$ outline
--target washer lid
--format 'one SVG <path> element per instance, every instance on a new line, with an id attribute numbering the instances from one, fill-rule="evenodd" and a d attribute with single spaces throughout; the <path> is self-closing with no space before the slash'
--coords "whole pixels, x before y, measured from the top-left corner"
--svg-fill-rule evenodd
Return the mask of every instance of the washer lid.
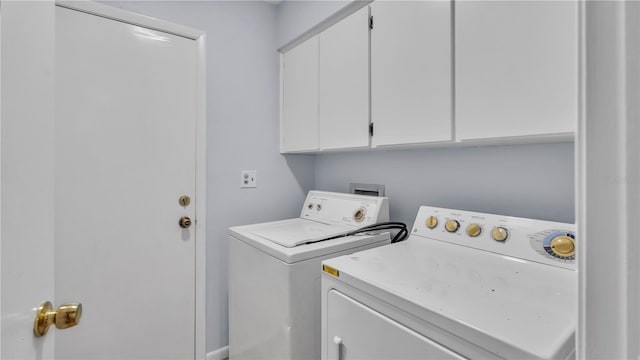
<path id="1" fill-rule="evenodd" d="M 334 224 L 331 225 L 309 220 L 301 219 L 295 219 L 298 221 L 285 222 L 287 223 L 278 222 L 263 224 L 263 226 L 255 228 L 249 231 L 255 235 L 263 238 L 279 245 L 289 248 L 295 247 L 304 244 L 315 242 L 348 232 L 354 228 L 346 225 Z"/>
<path id="2" fill-rule="evenodd" d="M 231 239 L 241 241 L 289 264 L 314 258 L 336 253 L 347 250 L 357 251 L 358 248 L 365 247 L 370 247 L 374 244 L 390 241 L 389 233 L 387 232 L 376 235 L 369 235 L 363 234 L 355 236 L 343 237 L 330 240 L 316 242 L 290 247 L 283 246 L 268 239 L 264 236 L 285 233 L 299 233 L 312 221 L 297 218 L 293 219 L 228 228 Z M 323 235 L 330 234 L 329 227 Z M 315 237 L 309 236 L 306 242 Z M 275 229 L 280 229 L 280 232 L 276 232 Z M 313 232 L 317 236 L 318 232 Z M 332 225 L 331 228 L 336 229 Z M 287 229 L 295 229 L 290 231 Z"/>

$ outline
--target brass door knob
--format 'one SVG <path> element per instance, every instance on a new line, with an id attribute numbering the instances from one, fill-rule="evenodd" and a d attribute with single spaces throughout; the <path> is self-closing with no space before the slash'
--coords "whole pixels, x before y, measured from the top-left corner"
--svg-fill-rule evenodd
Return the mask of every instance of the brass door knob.
<path id="1" fill-rule="evenodd" d="M 189 229 L 192 223 L 192 222 L 190 218 L 186 216 L 184 216 L 180 218 L 179 223 L 180 227 L 184 229 Z"/>
<path id="2" fill-rule="evenodd" d="M 63 304 L 54 311 L 51 302 L 47 301 L 42 303 L 37 310 L 34 322 L 34 336 L 39 337 L 44 336 L 47 332 L 50 326 L 55 324 L 56 328 L 61 329 L 65 329 L 77 325 L 80 321 L 82 314 L 82 305 L 79 303 L 67 303 Z"/>

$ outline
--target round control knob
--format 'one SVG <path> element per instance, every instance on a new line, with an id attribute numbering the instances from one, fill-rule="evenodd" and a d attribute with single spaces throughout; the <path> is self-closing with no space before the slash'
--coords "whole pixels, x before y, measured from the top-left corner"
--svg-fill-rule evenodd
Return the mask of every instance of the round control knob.
<path id="1" fill-rule="evenodd" d="M 466 233 L 471 237 L 476 237 L 480 235 L 482 230 L 481 226 L 477 224 L 473 223 L 466 228 Z"/>
<path id="2" fill-rule="evenodd" d="M 445 224 L 445 228 L 448 232 L 453 233 L 454 233 L 458 230 L 460 225 L 458 221 L 454 220 L 448 220 Z"/>
<path id="3" fill-rule="evenodd" d="M 550 243 L 550 247 L 552 252 L 559 257 L 563 258 L 568 257 L 575 255 L 575 241 L 572 237 L 565 235 L 560 235 L 562 236 L 557 236 L 552 239 Z"/>
<path id="4" fill-rule="evenodd" d="M 503 227 L 494 227 L 492 231 L 492 238 L 497 241 L 505 241 L 507 238 L 509 234 L 507 229 Z"/>
<path id="5" fill-rule="evenodd" d="M 355 211 L 353 216 L 355 221 L 358 222 L 362 222 L 364 219 L 366 214 L 366 210 L 364 208 L 360 208 Z"/>
<path id="6" fill-rule="evenodd" d="M 438 224 L 438 219 L 434 216 L 429 216 L 426 221 L 426 226 L 430 229 L 434 229 Z"/>

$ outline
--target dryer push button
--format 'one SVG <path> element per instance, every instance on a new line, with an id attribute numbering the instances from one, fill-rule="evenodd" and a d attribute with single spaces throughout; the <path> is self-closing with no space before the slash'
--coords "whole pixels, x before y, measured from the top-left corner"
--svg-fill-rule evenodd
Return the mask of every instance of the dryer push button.
<path id="1" fill-rule="evenodd" d="M 434 229 L 438 224 L 438 219 L 434 216 L 429 216 L 426 221 L 426 226 L 430 229 Z"/>
<path id="2" fill-rule="evenodd" d="M 458 221 L 456 220 L 448 220 L 445 224 L 445 228 L 448 232 L 453 233 L 454 233 L 459 229 L 460 225 Z"/>
<path id="3" fill-rule="evenodd" d="M 508 237 L 509 233 L 507 229 L 503 227 L 494 227 L 492 231 L 492 238 L 497 241 L 505 241 Z"/>
<path id="4" fill-rule="evenodd" d="M 480 225 L 473 223 L 466 228 L 466 233 L 471 237 L 476 237 L 480 235 L 482 231 L 482 229 Z"/>

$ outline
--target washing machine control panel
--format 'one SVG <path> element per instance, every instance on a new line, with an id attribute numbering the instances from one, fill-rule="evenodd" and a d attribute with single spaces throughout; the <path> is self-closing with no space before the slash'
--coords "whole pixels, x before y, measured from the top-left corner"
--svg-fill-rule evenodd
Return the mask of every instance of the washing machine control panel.
<path id="1" fill-rule="evenodd" d="M 338 224 L 351 226 L 356 228 L 390 220 L 389 219 L 388 202 L 388 198 L 382 197 L 319 191 L 309 191 L 301 212 L 301 218 L 312 220 L 328 224 Z"/>
<path id="2" fill-rule="evenodd" d="M 422 206 L 417 215 L 412 232 L 413 235 L 428 240 L 435 240 L 447 242 L 478 249 L 525 260 L 533 261 L 575 270 L 576 268 L 575 259 L 577 242 L 574 224 L 556 222 L 458 210 L 451 209 Z"/>

